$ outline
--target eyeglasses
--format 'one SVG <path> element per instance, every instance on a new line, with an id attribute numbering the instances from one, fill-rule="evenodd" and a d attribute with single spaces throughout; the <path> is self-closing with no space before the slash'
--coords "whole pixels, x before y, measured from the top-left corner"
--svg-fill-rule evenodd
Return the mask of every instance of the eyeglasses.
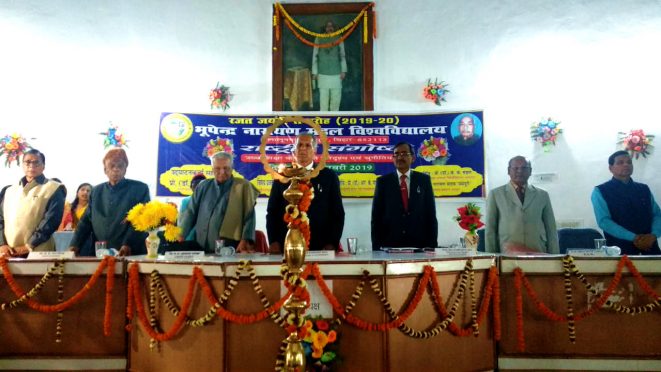
<path id="1" fill-rule="evenodd" d="M 394 158 L 405 157 L 407 157 L 413 154 L 409 152 L 396 152 L 391 156 Z"/>
<path id="2" fill-rule="evenodd" d="M 25 166 L 34 166 L 36 167 L 41 165 L 42 164 L 41 161 L 37 160 L 28 160 L 23 162 Z"/>

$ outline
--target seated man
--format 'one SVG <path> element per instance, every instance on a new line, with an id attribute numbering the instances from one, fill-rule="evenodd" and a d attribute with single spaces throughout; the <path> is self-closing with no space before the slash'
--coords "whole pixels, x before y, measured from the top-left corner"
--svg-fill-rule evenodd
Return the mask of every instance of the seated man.
<path id="1" fill-rule="evenodd" d="M 214 179 L 205 180 L 198 184 L 186 209 L 182 211 L 181 221 L 182 237 L 186 237 L 194 227 L 195 231 L 195 241 L 208 253 L 215 253 L 215 242 L 220 239 L 225 240 L 225 245 L 236 247 L 237 252 L 252 252 L 255 239 L 255 226 L 256 222 L 254 207 L 259 193 L 253 185 L 245 179 L 232 177 L 233 159 L 231 154 L 224 152 L 218 152 L 211 157 Z"/>
<path id="2" fill-rule="evenodd" d="M 517 254 L 531 254 L 542 253 L 559 254 L 559 245 L 555 220 L 553 211 L 548 193 L 531 185 L 527 184 L 532 169 L 530 163 L 522 156 L 516 156 L 509 161 L 508 170 L 510 182 L 491 191 L 487 200 L 486 244 L 485 248 L 486 252 Z"/>
<path id="3" fill-rule="evenodd" d="M 25 256 L 31 251 L 55 251 L 55 243 L 52 236 L 59 226 L 64 209 L 65 191 L 61 184 L 55 181 L 46 179 L 43 173 L 45 166 L 45 155 L 34 148 L 24 153 L 23 160 L 23 165 L 24 176 L 18 183 L 3 189 L 3 195 L 0 199 L 0 256 Z"/>
<path id="4" fill-rule="evenodd" d="M 127 213 L 136 205 L 140 203 L 147 203 L 150 199 L 148 186 L 141 182 L 124 178 L 128 165 L 128 159 L 125 151 L 119 148 L 115 148 L 108 151 L 103 159 L 104 171 L 109 181 L 94 187 L 91 194 L 89 205 L 80 221 L 70 244 L 70 249 L 79 255 L 94 256 L 95 251 L 85 252 L 79 250 L 92 233 L 96 241 L 107 241 L 107 248 L 119 248 L 119 256 L 146 254 L 145 238 L 147 234 L 136 231 L 131 224 L 125 221 Z"/>
<path id="5" fill-rule="evenodd" d="M 632 159 L 627 151 L 617 151 L 608 158 L 609 169 L 613 176 L 611 180 L 595 187 L 591 198 L 598 226 L 603 230 L 607 246 L 620 246 L 622 255 L 661 255 L 657 237 L 661 235 L 661 211 L 648 186 L 634 181 L 631 177 L 633 170 Z"/>

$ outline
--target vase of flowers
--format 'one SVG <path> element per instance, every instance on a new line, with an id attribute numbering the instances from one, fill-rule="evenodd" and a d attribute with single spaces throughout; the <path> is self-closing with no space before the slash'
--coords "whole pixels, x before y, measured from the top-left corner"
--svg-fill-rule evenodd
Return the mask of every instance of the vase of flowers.
<path id="1" fill-rule="evenodd" d="M 303 347 L 305 352 L 307 369 L 310 371 L 331 371 L 334 364 L 338 362 L 337 347 L 338 349 L 337 337 L 338 335 L 336 329 L 339 324 L 335 321 L 330 321 L 319 317 L 307 317 L 304 327 L 305 331 L 305 336 L 303 340 Z"/>
<path id="2" fill-rule="evenodd" d="M 442 102 L 446 102 L 446 96 L 449 91 L 447 88 L 448 84 L 443 81 L 439 83 L 437 79 L 432 83 L 430 78 L 426 85 L 423 89 L 423 96 L 427 99 L 433 101 L 435 104 L 440 106 Z"/>
<path id="3" fill-rule="evenodd" d="M 530 134 L 532 140 L 541 144 L 544 152 L 550 152 L 551 146 L 555 146 L 557 138 L 562 133 L 562 129 L 559 126 L 560 122 L 556 121 L 549 117 L 549 118 L 533 124 L 531 125 Z"/>
<path id="4" fill-rule="evenodd" d="M 148 258 L 157 258 L 160 239 L 156 233 L 160 230 L 164 230 L 164 236 L 166 240 L 172 242 L 177 240 L 181 233 L 181 229 L 175 225 L 177 220 L 177 207 L 172 203 L 165 203 L 157 200 L 153 200 L 145 204 L 140 203 L 133 207 L 128 213 L 126 219 L 137 231 L 148 232 L 148 236 L 145 241 L 146 245 Z"/>
<path id="5" fill-rule="evenodd" d="M 436 137 L 431 137 L 427 140 L 424 140 L 420 145 L 418 151 L 418 155 L 426 161 L 430 162 L 434 165 L 445 165 L 451 155 L 449 152 L 449 149 L 447 139 L 442 137 L 434 138 Z"/>
<path id="6" fill-rule="evenodd" d="M 475 203 L 468 203 L 467 204 L 457 209 L 459 214 L 453 218 L 459 223 L 461 228 L 467 231 L 464 237 L 464 244 L 467 249 L 476 251 L 479 244 L 479 235 L 477 234 L 477 230 L 485 225 L 480 219 L 481 218 L 480 209 Z"/>
<path id="7" fill-rule="evenodd" d="M 230 87 L 220 84 L 218 81 L 216 87 L 210 91 L 209 97 L 211 109 L 222 109 L 223 112 L 230 107 L 229 103 L 232 99 L 234 95 L 230 93 Z"/>
<path id="8" fill-rule="evenodd" d="M 20 165 L 21 160 L 23 155 L 30 147 L 25 139 L 21 135 L 15 134 L 7 135 L 3 137 L 0 137 L 0 156 L 5 156 L 5 166 L 10 167 L 13 162 L 16 162 L 16 165 Z"/>
<path id="9" fill-rule="evenodd" d="M 215 154 L 221 152 L 225 152 L 231 154 L 233 153 L 233 143 L 231 139 L 217 137 L 216 139 L 212 139 L 208 141 L 203 150 L 203 156 L 211 158 Z"/>

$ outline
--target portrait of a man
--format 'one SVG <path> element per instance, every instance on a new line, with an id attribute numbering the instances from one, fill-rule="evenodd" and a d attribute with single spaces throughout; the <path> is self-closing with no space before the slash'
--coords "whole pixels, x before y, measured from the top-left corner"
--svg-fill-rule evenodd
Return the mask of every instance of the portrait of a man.
<path id="1" fill-rule="evenodd" d="M 482 124 L 479 118 L 472 114 L 466 113 L 457 116 L 453 121 L 451 128 L 451 134 L 453 139 L 456 144 L 464 146 L 470 146 L 477 142 L 482 137 Z"/>
<path id="2" fill-rule="evenodd" d="M 282 17 L 280 22 L 282 26 L 274 37 L 273 72 L 273 109 L 279 111 L 364 111 L 373 109 L 372 44 L 372 37 L 364 38 L 364 27 L 371 22 L 356 22 L 357 16 L 367 13 L 369 21 L 373 17 L 369 3 L 343 3 L 341 4 L 283 4 L 274 6 L 278 11 L 273 15 Z M 372 31 L 368 28 L 368 35 Z"/>

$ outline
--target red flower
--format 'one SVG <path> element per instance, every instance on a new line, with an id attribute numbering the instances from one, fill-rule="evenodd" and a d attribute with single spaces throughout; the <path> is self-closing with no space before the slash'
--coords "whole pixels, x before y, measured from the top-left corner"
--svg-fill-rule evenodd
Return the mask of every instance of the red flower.
<path id="1" fill-rule="evenodd" d="M 328 322 L 322 319 L 320 319 L 315 322 L 318 330 L 325 331 L 329 329 L 329 325 Z"/>

